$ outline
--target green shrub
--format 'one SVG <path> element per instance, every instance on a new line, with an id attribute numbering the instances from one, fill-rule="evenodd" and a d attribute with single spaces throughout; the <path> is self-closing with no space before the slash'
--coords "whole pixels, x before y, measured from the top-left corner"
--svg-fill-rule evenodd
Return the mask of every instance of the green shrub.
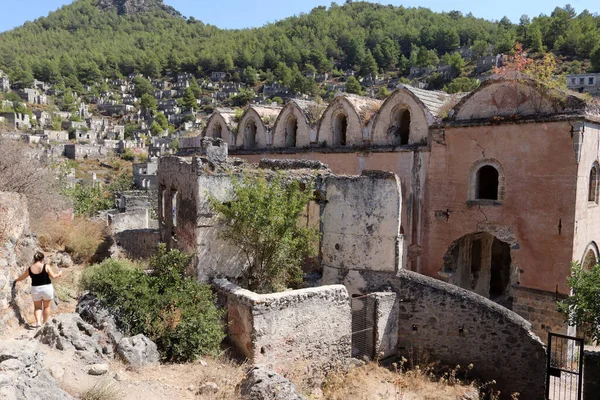
<path id="1" fill-rule="evenodd" d="M 86 270 L 81 281 L 83 289 L 88 290 L 104 301 L 115 314 L 119 324 L 128 335 L 144 334 L 156 343 L 164 359 L 168 361 L 179 362 L 191 361 L 204 354 L 214 354 L 218 352 L 220 344 L 224 337 L 222 322 L 223 313 L 215 306 L 214 297 L 208 285 L 200 284 L 192 277 L 186 277 L 184 273 L 190 261 L 189 257 L 177 250 L 167 250 L 165 246 L 161 245 L 158 252 L 150 261 L 150 267 L 155 272 L 151 275 L 147 275 L 138 267 L 127 261 L 107 260 Z"/>

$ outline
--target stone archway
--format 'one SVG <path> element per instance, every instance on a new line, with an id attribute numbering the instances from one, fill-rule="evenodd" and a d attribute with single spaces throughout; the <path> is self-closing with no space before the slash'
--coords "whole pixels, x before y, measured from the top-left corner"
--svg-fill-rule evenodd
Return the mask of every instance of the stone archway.
<path id="1" fill-rule="evenodd" d="M 481 295 L 508 307 L 510 299 L 509 293 L 512 269 L 511 245 L 486 232 L 479 232 L 464 236 L 452 243 L 444 257 L 444 264 L 440 273 L 448 282 Z"/>

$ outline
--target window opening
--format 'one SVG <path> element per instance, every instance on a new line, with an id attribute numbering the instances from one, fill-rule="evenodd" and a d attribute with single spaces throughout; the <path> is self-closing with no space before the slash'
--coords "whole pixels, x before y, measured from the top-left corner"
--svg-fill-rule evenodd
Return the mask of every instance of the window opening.
<path id="1" fill-rule="evenodd" d="M 333 145 L 334 147 L 341 146 L 345 146 L 346 144 L 347 124 L 348 126 L 346 114 L 340 113 L 336 117 L 334 123 L 334 132 Z"/>
<path id="2" fill-rule="evenodd" d="M 294 117 L 292 117 L 288 119 L 285 129 L 285 146 L 288 147 L 296 147 L 297 135 L 297 119 Z"/>
<path id="3" fill-rule="evenodd" d="M 497 170 L 493 166 L 487 165 L 480 168 L 477 173 L 477 199 L 498 200 L 499 174 Z"/>
<path id="4" fill-rule="evenodd" d="M 592 168 L 590 172 L 589 184 L 588 197 L 588 201 L 591 202 L 598 203 L 598 166 L 595 164 Z"/>

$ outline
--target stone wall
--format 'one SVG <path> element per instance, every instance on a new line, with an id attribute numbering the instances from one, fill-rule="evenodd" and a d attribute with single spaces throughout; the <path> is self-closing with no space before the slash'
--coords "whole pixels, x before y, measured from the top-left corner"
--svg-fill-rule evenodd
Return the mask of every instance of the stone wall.
<path id="1" fill-rule="evenodd" d="M 323 368 L 349 357 L 351 353 L 351 316 L 350 301 L 347 290 L 341 285 L 327 286 L 270 294 L 260 295 L 241 288 L 225 280 L 215 280 L 214 284 L 220 298 L 226 305 L 229 330 L 228 337 L 238 350 L 254 364 L 263 364 L 281 373 L 287 372 L 299 367 L 304 368 Z"/>
<path id="2" fill-rule="evenodd" d="M 160 241 L 160 231 L 153 229 L 139 229 L 135 230 L 128 230 L 119 232 L 114 235 L 114 240 L 115 244 L 118 248 L 113 251 L 113 255 L 116 255 L 115 250 L 120 255 L 136 260 L 139 259 L 148 259 L 156 253 L 158 245 Z"/>
<path id="3" fill-rule="evenodd" d="M 470 364 L 474 364 L 472 374 L 485 381 L 496 380 L 498 389 L 506 396 L 518 391 L 522 399 L 544 399 L 546 363 L 545 362 L 546 352 L 544 344 L 531 330 L 531 324 L 516 314 L 497 304 L 471 292 L 443 282 L 408 271 L 399 272 L 397 287 L 399 298 L 399 354 L 407 355 L 418 349 L 427 353 L 430 358 L 451 365 L 460 365 L 463 369 Z"/>
<path id="4" fill-rule="evenodd" d="M 532 326 L 531 330 L 545 342 L 547 342 L 548 332 L 567 334 L 568 327 L 565 322 L 564 314 L 558 311 L 557 306 L 557 302 L 566 298 L 565 295 L 520 287 L 513 287 L 513 305 L 512 310 L 530 322 Z"/>
<path id="5" fill-rule="evenodd" d="M 392 172 L 366 171 L 360 176 L 331 176 L 327 178 L 325 186 L 326 203 L 322 217 L 322 253 L 324 273 L 323 283 L 326 284 L 339 281 L 337 275 L 348 271 L 369 270 L 395 272 L 401 265 L 403 246 L 400 232 L 401 216 L 401 192 L 399 178 Z M 354 287 L 348 279 L 344 283 L 352 294 L 360 293 L 360 287 Z"/>

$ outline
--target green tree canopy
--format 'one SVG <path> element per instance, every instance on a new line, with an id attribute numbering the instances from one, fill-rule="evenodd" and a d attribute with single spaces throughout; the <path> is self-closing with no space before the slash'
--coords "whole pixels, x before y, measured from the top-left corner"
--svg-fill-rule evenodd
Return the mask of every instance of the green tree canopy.
<path id="1" fill-rule="evenodd" d="M 346 92 L 352 94 L 362 94 L 362 89 L 360 84 L 357 79 L 353 76 L 350 76 L 347 81 L 345 87 Z"/>
<path id="2" fill-rule="evenodd" d="M 244 270 L 243 283 L 248 289 L 262 293 L 282 290 L 288 287 L 298 287 L 302 285 L 302 265 L 306 258 L 316 255 L 315 241 L 318 235 L 317 230 L 303 227 L 299 223 L 300 215 L 305 211 L 312 195 L 312 183 L 303 189 L 298 181 L 288 182 L 282 174 L 277 174 L 268 179 L 265 175 L 237 177 L 232 177 L 233 189 L 231 201 L 224 203 L 213 197 L 210 201 L 213 208 L 219 215 L 224 224 L 221 236 L 239 249 L 245 256 L 247 263 Z"/>

